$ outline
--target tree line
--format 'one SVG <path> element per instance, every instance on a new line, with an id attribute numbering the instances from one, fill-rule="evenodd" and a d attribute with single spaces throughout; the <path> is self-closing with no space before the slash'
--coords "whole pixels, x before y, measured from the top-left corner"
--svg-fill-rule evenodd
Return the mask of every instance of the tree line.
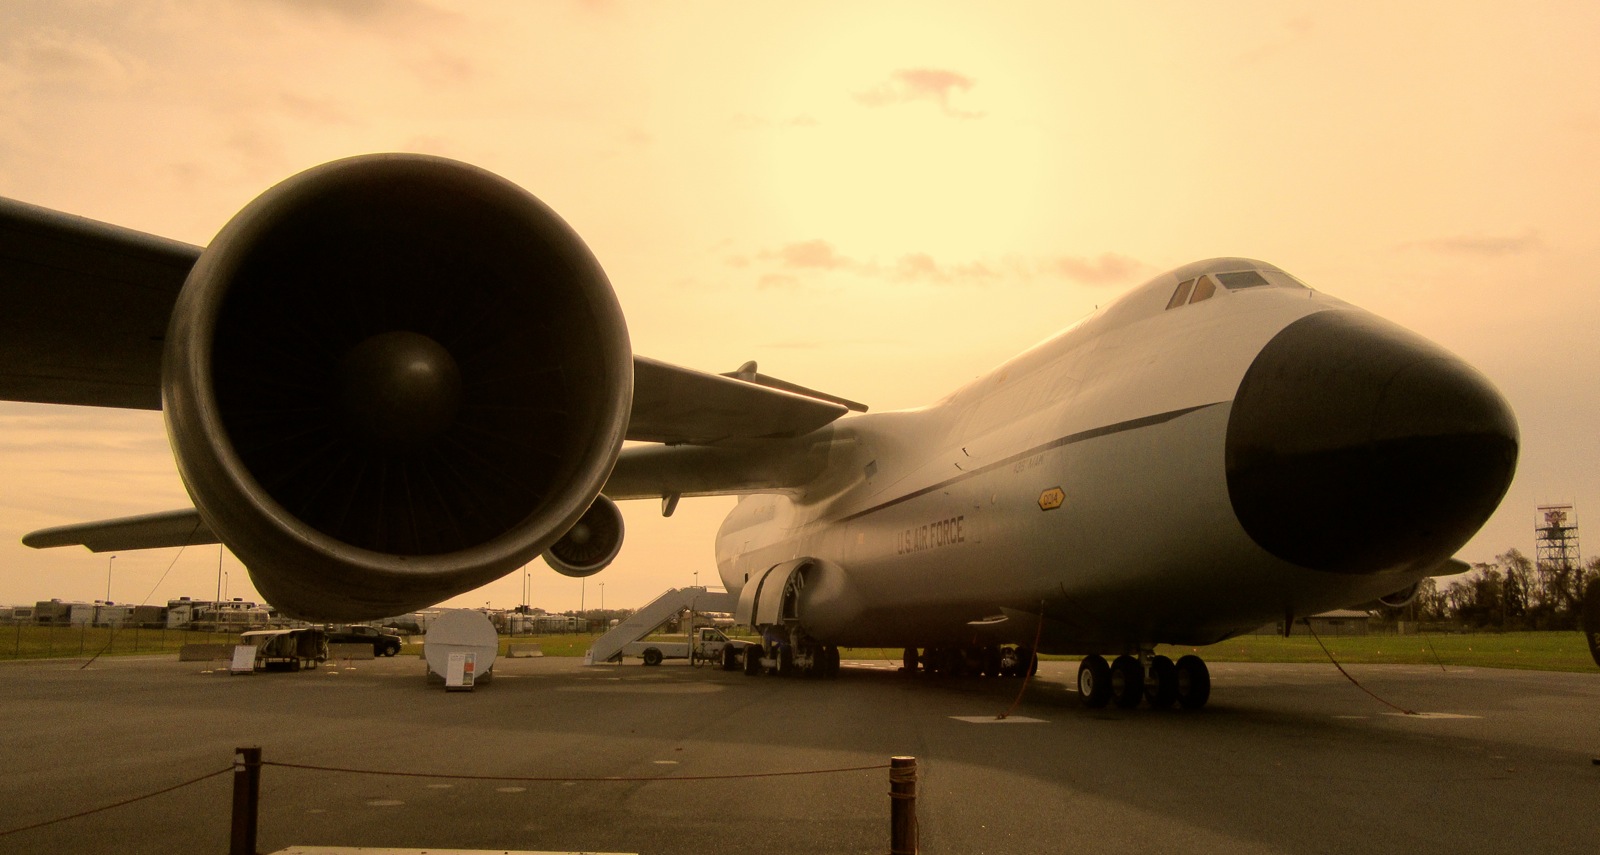
<path id="1" fill-rule="evenodd" d="M 1600 585 L 1600 557 L 1591 558 L 1581 566 L 1534 561 L 1514 547 L 1490 562 L 1473 563 L 1471 571 L 1441 587 L 1434 578 L 1423 579 L 1415 599 L 1400 611 L 1410 619 L 1426 622 L 1448 622 L 1474 628 L 1503 628 L 1509 630 L 1578 630 L 1584 596 L 1591 585 Z"/>

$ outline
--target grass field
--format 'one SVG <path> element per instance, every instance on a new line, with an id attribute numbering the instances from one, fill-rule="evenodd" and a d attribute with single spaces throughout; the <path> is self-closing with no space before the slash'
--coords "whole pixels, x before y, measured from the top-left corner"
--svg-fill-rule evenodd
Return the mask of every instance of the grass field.
<path id="1" fill-rule="evenodd" d="M 238 634 L 193 632 L 182 630 L 85 627 L 49 627 L 16 625 L 0 627 L 0 659 L 81 658 L 97 655 L 144 655 L 160 653 L 176 653 L 182 645 L 190 643 L 236 643 Z"/>
<path id="2" fill-rule="evenodd" d="M 1243 636 L 1206 647 L 1159 646 L 1156 652 L 1174 658 L 1193 652 L 1212 662 L 1327 663 L 1329 653 L 1342 664 L 1408 664 L 1510 668 L 1530 670 L 1585 672 L 1599 670 L 1590 654 L 1582 632 L 1534 632 L 1512 633 L 1340 636 L 1322 638 L 1327 654 L 1313 638 L 1302 630 L 1289 639 L 1275 636 Z M 901 661 L 899 650 L 849 649 L 841 652 L 847 658 Z M 1077 661 L 1077 656 L 1045 656 L 1044 661 Z"/>
<path id="3" fill-rule="evenodd" d="M 1405 664 L 1486 667 L 1582 672 L 1598 670 L 1581 632 L 1524 632 L 1508 633 L 1341 636 L 1325 637 L 1321 640 L 1336 659 L 1343 664 Z M 80 658 L 95 655 L 174 653 L 185 643 L 232 643 L 238 636 L 171 630 L 110 630 L 102 628 L 16 626 L 0 628 L 0 660 L 18 658 Z M 1174 658 L 1187 653 L 1197 653 L 1212 662 L 1324 663 L 1329 657 L 1312 637 L 1300 631 L 1289 639 L 1273 636 L 1244 636 L 1202 648 L 1162 646 L 1156 651 Z M 545 656 L 581 657 L 598 636 L 564 634 L 501 638 L 500 653 L 505 654 L 510 644 L 538 644 Z M 848 648 L 840 652 L 846 659 L 877 659 L 898 663 L 902 652 L 896 649 Z M 402 655 L 419 655 L 420 642 L 405 645 Z M 1045 660 L 1075 660 L 1079 657 L 1044 656 Z"/>
<path id="4" fill-rule="evenodd" d="M 1322 637 L 1321 642 L 1338 661 L 1345 664 L 1409 664 L 1488 667 L 1577 672 L 1598 670 L 1582 632 L 1553 632 L 1346 636 Z M 1322 663 L 1329 658 L 1315 639 L 1299 630 L 1294 637 L 1244 636 L 1202 648 L 1162 646 L 1158 651 L 1174 658 L 1185 653 L 1197 652 L 1211 662 L 1255 662 Z"/>

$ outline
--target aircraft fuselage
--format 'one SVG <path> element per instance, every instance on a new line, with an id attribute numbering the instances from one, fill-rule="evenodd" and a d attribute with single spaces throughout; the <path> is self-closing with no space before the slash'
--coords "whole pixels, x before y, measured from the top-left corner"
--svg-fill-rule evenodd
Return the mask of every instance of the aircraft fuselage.
<path id="1" fill-rule="evenodd" d="M 1298 543 L 1293 515 L 1269 508 L 1250 531 L 1240 517 L 1264 513 L 1249 506 L 1299 499 L 1248 483 L 1249 454 L 1237 445 L 1278 427 L 1234 406 L 1248 375 L 1285 331 L 1313 314 L 1336 312 L 1416 350 L 1393 366 L 1376 369 L 1371 383 L 1392 385 L 1392 375 L 1453 357 L 1258 262 L 1220 258 L 1183 267 L 1131 292 L 1094 315 L 927 408 L 847 418 L 812 437 L 829 458 L 821 474 L 797 490 L 744 497 L 722 525 L 716 548 L 719 570 L 730 592 L 775 564 L 807 556 L 820 563 L 800 594 L 799 618 L 813 638 L 840 646 L 928 646 L 1034 642 L 1046 653 L 1133 652 L 1156 643 L 1207 644 L 1279 619 L 1363 602 L 1407 587 L 1443 564 L 1466 538 L 1455 533 L 1408 539 L 1403 530 L 1374 536 L 1402 542 L 1382 555 L 1307 561 L 1282 539 Z M 1253 383 L 1294 399 L 1316 392 L 1278 386 L 1342 382 L 1276 358 Z M 1485 380 L 1466 395 L 1486 398 L 1488 432 L 1507 434 L 1514 460 L 1515 425 Z M 1175 297 L 1180 282 L 1209 277 L 1214 291 L 1193 303 Z M 1390 440 L 1368 424 L 1348 439 L 1357 453 Z M 1367 519 L 1360 512 L 1344 520 L 1305 521 L 1312 538 Z M 1353 484 L 1335 502 L 1360 502 L 1368 490 L 1393 490 L 1394 484 Z M 1218 274 L 1254 272 L 1245 288 L 1220 287 Z M 1285 459 L 1304 459 L 1291 435 L 1282 442 Z M 1291 473 L 1289 491 L 1323 489 L 1306 483 Z M 1490 511 L 1506 486 L 1499 480 L 1487 505 Z M 1350 340 L 1351 351 L 1370 350 L 1361 340 Z M 1337 373 L 1340 353 L 1324 355 Z M 1401 485 L 1429 495 L 1428 484 Z M 1360 338 L 1335 331 L 1323 339 Z"/>

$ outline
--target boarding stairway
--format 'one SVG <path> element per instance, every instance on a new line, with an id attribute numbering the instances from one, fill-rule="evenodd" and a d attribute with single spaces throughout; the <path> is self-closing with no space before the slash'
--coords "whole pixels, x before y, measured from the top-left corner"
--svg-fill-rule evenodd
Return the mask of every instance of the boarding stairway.
<path id="1" fill-rule="evenodd" d="M 698 612 L 732 612 L 737 604 L 738 596 L 722 591 L 710 591 L 702 586 L 687 586 L 682 588 L 670 589 L 600 637 L 585 655 L 585 664 L 598 664 L 620 659 L 622 650 L 626 645 L 641 640 L 684 609 L 691 609 Z"/>

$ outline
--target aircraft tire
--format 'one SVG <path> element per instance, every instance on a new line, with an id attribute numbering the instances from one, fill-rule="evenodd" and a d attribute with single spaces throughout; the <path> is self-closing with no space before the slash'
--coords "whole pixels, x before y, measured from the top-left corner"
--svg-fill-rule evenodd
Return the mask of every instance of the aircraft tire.
<path id="1" fill-rule="evenodd" d="M 829 645 L 824 648 L 825 665 L 824 676 L 831 678 L 835 678 L 839 676 L 841 659 L 838 647 L 833 645 Z"/>
<path id="2" fill-rule="evenodd" d="M 1016 651 L 1018 660 L 1016 675 L 1025 677 L 1037 674 L 1038 664 L 1038 659 L 1032 648 L 1018 647 Z"/>
<path id="3" fill-rule="evenodd" d="M 1094 709 L 1105 707 L 1111 697 L 1111 669 L 1102 656 L 1094 654 L 1084 658 L 1080 663 L 1077 684 L 1082 701 L 1086 707 Z"/>
<path id="4" fill-rule="evenodd" d="M 761 650 L 759 646 L 752 645 L 744 648 L 743 663 L 743 672 L 746 676 L 751 677 L 758 676 L 762 669 L 760 661 L 761 657 Z"/>
<path id="5" fill-rule="evenodd" d="M 794 676 L 797 670 L 794 661 L 792 648 L 788 646 L 781 646 L 778 651 L 777 660 L 778 664 L 774 672 L 779 676 L 788 677 Z"/>
<path id="6" fill-rule="evenodd" d="M 1124 655 L 1116 658 L 1112 664 L 1109 684 L 1112 702 L 1121 709 L 1133 709 L 1144 699 L 1145 690 L 1143 669 L 1138 660 L 1131 656 Z"/>
<path id="7" fill-rule="evenodd" d="M 1019 676 L 1017 650 L 1013 647 L 1007 646 L 1001 648 L 999 652 L 1000 657 L 999 674 L 1004 677 L 1012 677 Z"/>
<path id="8" fill-rule="evenodd" d="M 919 660 L 917 648 L 913 647 L 906 647 L 903 652 L 903 665 L 904 671 L 908 674 L 915 674 L 918 669 Z"/>
<path id="9" fill-rule="evenodd" d="M 1177 701 L 1183 709 L 1199 709 L 1205 706 L 1209 698 L 1210 682 L 1208 668 L 1200 657 L 1193 655 L 1185 655 L 1178 660 L 1175 667 L 1176 675 Z"/>
<path id="10" fill-rule="evenodd" d="M 723 647 L 721 655 L 721 666 L 723 671 L 733 671 L 737 669 L 739 665 L 736 648 L 733 645 L 729 644 Z"/>
<path id="11" fill-rule="evenodd" d="M 1170 709 L 1177 701 L 1177 685 L 1176 666 L 1170 658 L 1159 654 L 1151 659 L 1149 676 L 1145 684 L 1145 698 L 1152 709 Z"/>

